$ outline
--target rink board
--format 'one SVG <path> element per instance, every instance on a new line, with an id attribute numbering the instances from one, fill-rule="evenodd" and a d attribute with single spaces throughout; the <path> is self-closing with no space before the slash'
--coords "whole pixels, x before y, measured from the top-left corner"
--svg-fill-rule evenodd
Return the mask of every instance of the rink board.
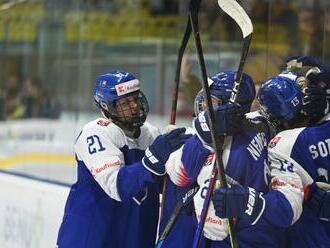
<path id="1" fill-rule="evenodd" d="M 0 171 L 0 180 L 1 184 L 0 191 L 0 243 L 2 248 L 34 248 L 55 247 L 58 229 L 62 218 L 66 199 L 69 192 L 69 186 L 64 184 L 48 181 L 22 175 L 9 173 Z"/>

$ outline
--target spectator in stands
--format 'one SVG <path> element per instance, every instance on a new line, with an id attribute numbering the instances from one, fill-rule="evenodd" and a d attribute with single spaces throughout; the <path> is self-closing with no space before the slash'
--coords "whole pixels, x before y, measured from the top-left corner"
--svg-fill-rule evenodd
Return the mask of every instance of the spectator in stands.
<path id="1" fill-rule="evenodd" d="M 0 121 L 5 119 L 5 104 L 4 95 L 2 91 L 0 91 Z"/>
<path id="2" fill-rule="evenodd" d="M 6 119 L 18 119 L 23 117 L 24 115 L 25 110 L 22 102 L 22 98 L 20 81 L 20 77 L 18 75 L 12 74 L 14 75 L 9 76 L 8 80 L 5 82 L 4 95 L 3 100 L 4 98 L 4 115 Z"/>
<path id="3" fill-rule="evenodd" d="M 151 13 L 154 15 L 165 15 L 174 14 L 178 14 L 179 10 L 179 1 L 167 0 L 168 1 L 162 0 L 152 0 L 151 5 Z"/>
<path id="4" fill-rule="evenodd" d="M 246 63 L 244 71 L 250 75 L 253 79 L 256 85 L 257 93 L 261 85 L 264 81 L 266 79 L 271 75 L 277 75 L 281 72 L 283 68 L 281 68 L 284 58 L 272 52 L 255 51 L 250 53 L 248 62 Z M 259 109 L 259 103 L 255 100 L 254 100 L 251 107 L 251 111 L 255 111 Z"/>
<path id="5" fill-rule="evenodd" d="M 43 115 L 44 110 L 44 104 L 47 100 L 43 91 L 44 91 L 42 87 L 41 82 L 39 78 L 27 78 L 24 82 L 24 88 L 25 86 L 24 94 L 22 98 L 23 103 L 25 107 L 25 112 L 24 117 L 28 118 L 35 117 L 39 117 Z"/>
<path id="6" fill-rule="evenodd" d="M 25 108 L 24 117 L 27 118 L 58 118 L 60 110 L 59 105 L 54 98 L 50 97 L 46 90 L 44 88 L 41 81 L 38 77 L 32 77 L 26 79 L 24 83 L 24 88 L 25 88 L 22 99 Z"/>
<path id="7" fill-rule="evenodd" d="M 194 103 L 195 97 L 201 88 L 201 85 L 200 80 L 196 75 L 192 73 L 192 65 L 190 60 L 188 56 L 186 54 L 183 58 L 182 62 L 181 71 L 181 81 L 179 90 L 178 107 L 178 115 L 181 116 L 191 117 L 194 111 Z"/>

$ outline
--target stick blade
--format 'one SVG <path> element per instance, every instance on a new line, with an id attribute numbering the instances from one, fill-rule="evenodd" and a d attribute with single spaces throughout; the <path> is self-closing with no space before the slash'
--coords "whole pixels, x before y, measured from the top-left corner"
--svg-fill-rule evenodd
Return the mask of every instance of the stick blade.
<path id="1" fill-rule="evenodd" d="M 235 20 L 235 21 L 239 26 L 243 34 L 243 38 L 247 37 L 249 35 L 253 32 L 253 26 L 251 20 L 245 11 L 239 4 L 239 3 L 234 0 L 218 0 L 218 4 L 222 10 L 228 14 L 231 18 Z"/>

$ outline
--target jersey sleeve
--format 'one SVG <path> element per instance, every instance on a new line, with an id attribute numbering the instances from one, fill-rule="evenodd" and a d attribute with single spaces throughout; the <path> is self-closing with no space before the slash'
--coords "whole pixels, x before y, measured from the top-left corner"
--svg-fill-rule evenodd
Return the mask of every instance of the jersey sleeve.
<path id="1" fill-rule="evenodd" d="M 196 181 L 198 175 L 200 170 L 204 163 L 210 153 L 210 150 L 206 149 L 196 135 L 194 135 L 186 141 L 186 143 L 182 147 L 171 154 L 166 164 L 166 170 L 170 178 L 173 183 L 180 187 L 185 187 L 190 185 Z"/>
<path id="2" fill-rule="evenodd" d="M 266 202 L 266 207 L 263 215 L 270 222 L 279 226 L 287 227 L 295 223 L 301 215 L 303 209 L 304 191 L 304 186 L 309 185 L 313 180 L 299 163 L 291 157 L 294 146 L 299 145 L 297 141 L 298 138 L 303 129 L 301 128 L 281 132 L 270 141 L 268 149 L 268 155 L 271 177 L 271 191 L 265 196 Z"/>
<path id="3" fill-rule="evenodd" d="M 151 174 L 146 170 L 145 170 L 140 161 L 130 165 L 125 165 L 124 155 L 120 149 L 125 138 L 124 134 L 115 128 L 111 128 L 110 130 L 106 130 L 107 127 L 94 125 L 84 128 L 77 140 L 75 146 L 75 150 L 77 157 L 77 159 L 82 161 L 88 169 L 94 178 L 104 191 L 112 198 L 118 201 L 122 201 L 130 198 L 139 193 L 144 188 L 146 183 L 154 180 Z"/>

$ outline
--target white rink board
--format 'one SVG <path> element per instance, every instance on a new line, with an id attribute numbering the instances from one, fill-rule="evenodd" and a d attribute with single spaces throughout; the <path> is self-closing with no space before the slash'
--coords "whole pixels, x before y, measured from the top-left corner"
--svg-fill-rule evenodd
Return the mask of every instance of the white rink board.
<path id="1" fill-rule="evenodd" d="M 69 187 L 35 180 L 19 176 L 11 175 L 4 173 L 0 173 L 0 243 L 2 248 L 36 248 L 55 247 L 58 230 L 63 216 L 65 202 L 69 192 Z"/>
<path id="2" fill-rule="evenodd" d="M 75 140 L 84 125 L 90 121 L 95 119 L 95 116 L 86 115 L 82 115 L 77 120 L 72 114 L 64 116 L 61 120 L 35 119 L 31 119 L 10 121 L 0 122 L 0 169 L 32 175 L 46 179 L 59 181 L 67 183 L 74 183 L 76 180 L 76 165 L 73 148 Z M 148 121 L 162 130 L 168 124 L 168 120 L 167 116 L 161 116 L 149 115 Z M 178 119 L 178 126 L 190 126 L 192 120 L 190 119 Z"/>

